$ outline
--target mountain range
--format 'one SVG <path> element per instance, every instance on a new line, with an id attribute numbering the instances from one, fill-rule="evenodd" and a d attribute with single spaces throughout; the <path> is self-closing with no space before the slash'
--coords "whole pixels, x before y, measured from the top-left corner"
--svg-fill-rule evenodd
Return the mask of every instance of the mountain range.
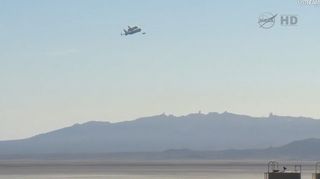
<path id="1" fill-rule="evenodd" d="M 302 117 L 276 116 L 271 114 L 267 117 L 252 117 L 245 115 L 241 115 L 226 112 L 222 113 L 210 113 L 206 114 L 196 113 L 178 117 L 176 116 L 163 114 L 155 116 L 140 118 L 135 120 L 115 123 L 94 121 L 81 124 L 76 124 L 72 126 L 20 140 L 0 141 L 0 156 L 38 155 L 52 155 L 61 154 L 78 155 L 103 154 L 111 156 L 116 156 L 121 153 L 122 156 L 142 156 L 147 159 L 149 154 L 151 156 L 159 156 L 159 159 L 170 155 L 183 157 L 198 156 L 198 158 L 210 158 L 215 159 L 238 158 L 281 157 L 288 158 L 311 157 L 320 153 L 320 140 L 315 138 L 320 138 L 320 120 L 310 118 Z"/>

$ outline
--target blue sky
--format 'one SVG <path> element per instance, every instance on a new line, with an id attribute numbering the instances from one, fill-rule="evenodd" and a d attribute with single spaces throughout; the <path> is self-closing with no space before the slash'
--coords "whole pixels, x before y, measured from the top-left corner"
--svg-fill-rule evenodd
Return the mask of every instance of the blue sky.
<path id="1" fill-rule="evenodd" d="M 302 6 L 295 0 L 243 1 L 215 1 L 209 0 L 171 1 L 139 0 L 135 1 L 123 0 L 116 1 L 98 0 L 70 0 L 66 1 L 32 0 L 28 1 L 16 0 L 0 0 L 0 139 L 10 139 L 21 138 L 54 129 L 91 120 L 99 120 L 116 122 L 165 112 L 169 114 L 181 115 L 201 110 L 205 112 L 215 111 L 220 112 L 227 111 L 258 116 L 266 116 L 270 112 L 281 115 L 308 116 L 320 119 L 318 107 L 320 103 L 320 88 L 319 35 L 320 25 L 316 18 L 320 15 L 320 6 Z M 299 24 L 294 27 L 284 27 L 277 24 L 270 30 L 260 29 L 257 23 L 259 15 L 265 12 L 298 15 Z M 120 36 L 121 30 L 128 25 L 140 25 L 148 34 L 144 36 L 140 34 L 128 37 Z"/>

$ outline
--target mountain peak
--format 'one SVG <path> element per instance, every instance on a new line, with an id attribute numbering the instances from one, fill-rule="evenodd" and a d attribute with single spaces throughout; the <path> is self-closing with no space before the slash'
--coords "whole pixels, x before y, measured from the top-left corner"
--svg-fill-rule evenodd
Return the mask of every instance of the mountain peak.
<path id="1" fill-rule="evenodd" d="M 86 122 L 80 125 L 101 125 L 112 124 L 110 122 L 106 121 L 90 121 Z"/>

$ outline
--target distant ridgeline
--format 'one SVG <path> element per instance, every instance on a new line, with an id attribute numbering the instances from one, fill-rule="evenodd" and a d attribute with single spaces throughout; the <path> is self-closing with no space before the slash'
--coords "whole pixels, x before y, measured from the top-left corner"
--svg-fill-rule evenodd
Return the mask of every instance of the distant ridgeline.
<path id="1" fill-rule="evenodd" d="M 204 114 L 198 113 L 178 117 L 164 114 L 156 116 L 141 118 L 136 120 L 116 123 L 102 122 L 90 122 L 76 125 L 26 139 L 0 142 L 0 158 L 3 157 L 23 155 L 49 155 L 68 154 L 76 156 L 82 154 L 89 154 L 112 156 L 106 153 L 120 153 L 127 152 L 127 156 L 134 156 L 147 157 L 149 153 L 151 158 L 157 154 L 159 158 L 166 158 L 163 156 L 180 156 L 176 158 L 264 158 L 279 156 L 290 159 L 297 158 L 311 158 L 315 155 L 320 156 L 320 140 L 315 138 L 320 138 L 320 120 L 315 120 L 310 118 L 298 117 L 288 117 L 271 115 L 268 117 L 260 117 L 260 118 L 234 114 L 226 113 L 214 113 Z"/>

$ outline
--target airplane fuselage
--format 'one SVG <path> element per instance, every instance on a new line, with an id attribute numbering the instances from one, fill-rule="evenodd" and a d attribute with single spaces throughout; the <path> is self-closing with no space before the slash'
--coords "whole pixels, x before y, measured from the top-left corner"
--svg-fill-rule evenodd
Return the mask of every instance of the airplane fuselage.
<path id="1" fill-rule="evenodd" d="M 137 26 L 131 27 L 129 25 L 127 30 L 125 29 L 123 30 L 124 32 L 125 33 L 120 35 L 127 35 L 125 36 L 129 35 L 132 35 L 138 33 L 142 31 L 142 29 Z"/>
<path id="2" fill-rule="evenodd" d="M 125 32 L 125 35 L 131 35 L 142 31 L 141 30 L 140 28 L 137 28 L 133 30 L 129 30 Z"/>

